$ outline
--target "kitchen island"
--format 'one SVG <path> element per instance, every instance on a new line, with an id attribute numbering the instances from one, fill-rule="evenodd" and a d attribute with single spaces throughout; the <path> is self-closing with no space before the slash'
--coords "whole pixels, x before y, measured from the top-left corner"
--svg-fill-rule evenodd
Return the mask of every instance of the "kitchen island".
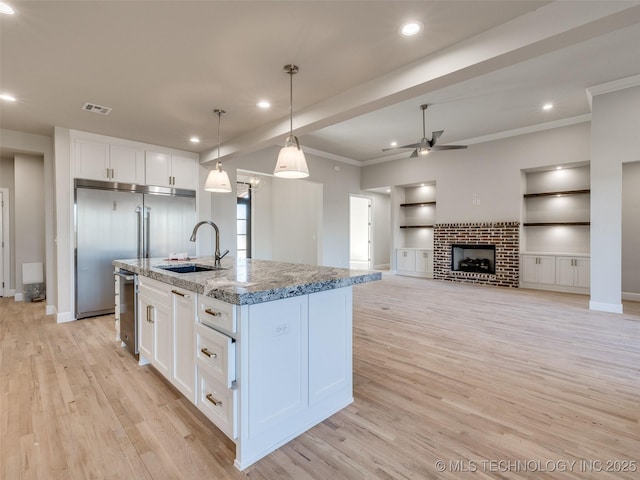
<path id="1" fill-rule="evenodd" d="M 381 273 L 269 261 L 223 259 L 222 269 L 213 269 L 214 258 L 200 258 L 187 261 L 169 261 L 165 259 L 115 260 L 114 267 L 138 274 L 137 314 L 140 364 L 150 363 L 193 403 L 236 444 L 235 466 L 241 470 L 353 402 L 352 371 L 352 285 L 381 279 Z M 116 308 L 116 332 L 119 338 L 119 308 Z"/>

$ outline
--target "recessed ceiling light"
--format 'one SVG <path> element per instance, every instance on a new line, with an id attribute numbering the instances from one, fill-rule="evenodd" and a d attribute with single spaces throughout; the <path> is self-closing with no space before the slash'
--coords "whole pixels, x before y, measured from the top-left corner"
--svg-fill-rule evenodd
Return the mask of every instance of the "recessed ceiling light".
<path id="1" fill-rule="evenodd" d="M 406 36 L 412 36 L 417 34 L 422 31 L 423 27 L 422 22 L 416 21 L 412 21 L 406 23 L 401 26 L 399 30 L 401 35 Z"/>
<path id="2" fill-rule="evenodd" d="M 0 13 L 5 14 L 11 15 L 15 13 L 15 12 L 12 7 L 5 3 L 1 2 L 0 3 Z"/>
<path id="3" fill-rule="evenodd" d="M 11 102 L 15 102 L 16 100 L 17 99 L 13 96 L 5 93 L 6 94 L 0 94 L 0 99 Z"/>
<path id="4" fill-rule="evenodd" d="M 557 165 L 556 170 L 560 170 L 564 167 L 561 166 L 558 166 Z"/>
<path id="5" fill-rule="evenodd" d="M 391 141 L 393 142 L 390 142 L 390 146 L 393 147 L 395 147 L 399 144 L 395 141 Z"/>
<path id="6" fill-rule="evenodd" d="M 391 192 L 391 189 L 389 188 L 387 188 L 386 192 L 389 193 Z"/>
<path id="7" fill-rule="evenodd" d="M 199 143 L 200 141 L 200 139 L 199 138 L 194 136 L 190 138 L 190 142 L 195 143 Z"/>
<path id="8" fill-rule="evenodd" d="M 551 110 L 553 108 L 553 104 L 551 103 L 547 103 L 543 105 L 542 109 L 546 111 Z"/>
<path id="9" fill-rule="evenodd" d="M 262 101 L 257 102 L 256 106 L 259 108 L 263 109 L 267 109 L 271 107 L 271 103 L 265 100 L 260 100 Z"/>

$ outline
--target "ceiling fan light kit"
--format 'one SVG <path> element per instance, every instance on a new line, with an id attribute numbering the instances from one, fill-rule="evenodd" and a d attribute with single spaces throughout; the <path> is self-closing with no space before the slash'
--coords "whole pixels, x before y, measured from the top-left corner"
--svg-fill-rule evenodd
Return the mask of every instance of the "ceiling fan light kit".
<path id="1" fill-rule="evenodd" d="M 293 135 L 293 103 L 292 90 L 293 92 L 292 81 L 293 75 L 297 73 L 299 69 L 296 65 L 289 64 L 284 66 L 284 70 L 290 77 L 290 132 L 285 141 L 284 147 L 280 150 L 274 171 L 274 175 L 278 177 L 290 179 L 297 179 L 309 177 L 309 171 L 304 153 L 301 148 L 297 137 Z"/>
<path id="2" fill-rule="evenodd" d="M 445 130 L 433 131 L 431 140 L 426 138 L 426 129 L 425 112 L 429 105 L 423 103 L 420 107 L 422 114 L 423 138 L 417 143 L 389 148 L 382 148 L 383 152 L 394 150 L 411 148 L 414 149 L 409 158 L 414 158 L 427 155 L 431 151 L 447 150 L 462 149 L 466 149 L 467 145 L 436 145 L 437 141 L 443 134 Z"/>

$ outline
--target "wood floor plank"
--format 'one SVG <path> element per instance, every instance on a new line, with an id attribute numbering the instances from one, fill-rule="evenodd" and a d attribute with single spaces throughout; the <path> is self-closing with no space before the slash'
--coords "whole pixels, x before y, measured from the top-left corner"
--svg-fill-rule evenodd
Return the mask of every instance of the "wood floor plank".
<path id="1" fill-rule="evenodd" d="M 598 480 L 639 478 L 640 468 L 640 303 L 625 302 L 623 315 L 589 311 L 586 296 L 459 284 L 385 275 L 381 281 L 354 288 L 354 403 L 240 473 L 233 465 L 235 445 L 150 366 L 141 367 L 113 338 L 113 315 L 60 324 L 44 314 L 44 306 L 0 298 L 0 479 L 197 478 L 272 480 L 337 479 L 456 479 L 465 474 L 475 479 L 593 478 Z M 572 469 L 557 469 L 574 462 Z"/>

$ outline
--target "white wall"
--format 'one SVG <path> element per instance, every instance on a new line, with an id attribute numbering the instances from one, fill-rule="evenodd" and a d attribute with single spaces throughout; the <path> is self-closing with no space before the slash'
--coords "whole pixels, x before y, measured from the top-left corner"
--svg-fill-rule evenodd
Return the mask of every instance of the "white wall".
<path id="1" fill-rule="evenodd" d="M 46 263 L 45 240 L 45 206 L 44 183 L 44 165 L 42 157 L 16 154 L 14 158 L 15 186 L 15 245 L 16 293 L 23 293 L 22 268 L 23 263 L 42 263 L 44 268 Z"/>
<path id="2" fill-rule="evenodd" d="M 432 152 L 426 157 L 410 158 L 364 167 L 362 173 L 362 188 L 366 189 L 394 185 L 406 185 L 418 182 L 436 183 L 437 201 L 436 215 L 438 223 L 484 222 L 499 221 L 519 221 L 521 217 L 522 201 L 522 170 L 550 165 L 584 162 L 590 159 L 590 133 L 589 122 L 470 146 L 467 150 Z M 474 193 L 480 204 L 473 204 Z"/>
<path id="3" fill-rule="evenodd" d="M 592 101 L 591 144 L 591 293 L 590 308 L 603 311 L 622 312 L 622 179 L 622 163 L 640 161 L 640 151 L 638 147 L 638 127 L 640 123 L 640 86 L 626 89 L 594 96 Z"/>
<path id="4" fill-rule="evenodd" d="M 640 203 L 640 162 L 623 164 L 622 211 L 622 290 L 624 298 L 640 301 L 640 211 L 638 207 Z"/>

